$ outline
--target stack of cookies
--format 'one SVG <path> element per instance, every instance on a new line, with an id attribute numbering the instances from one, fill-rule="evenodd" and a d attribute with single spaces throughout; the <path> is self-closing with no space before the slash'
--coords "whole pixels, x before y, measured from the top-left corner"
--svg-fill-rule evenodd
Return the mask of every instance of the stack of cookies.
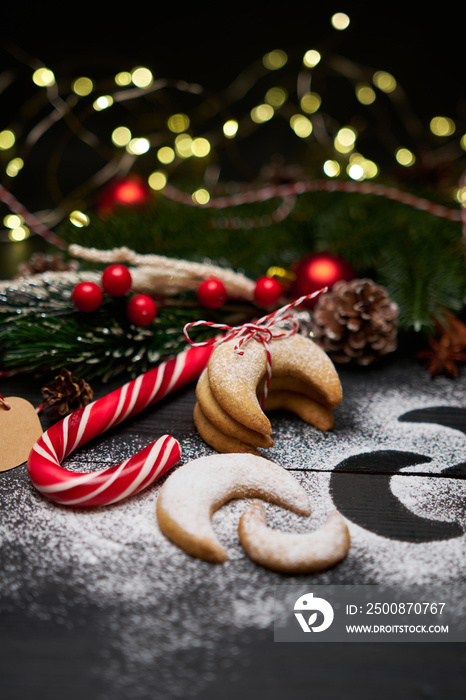
<path id="1" fill-rule="evenodd" d="M 333 426 L 333 409 L 342 402 L 342 390 L 340 380 L 333 364 L 327 355 L 309 338 L 296 334 L 289 337 L 272 339 L 269 344 L 272 360 L 272 375 L 266 400 L 262 410 L 261 405 L 267 367 L 267 353 L 264 343 L 252 339 L 246 344 L 242 355 L 234 351 L 238 343 L 234 338 L 215 347 L 208 365 L 200 377 L 196 389 L 197 401 L 194 410 L 194 422 L 201 437 L 219 453 L 245 453 L 260 454 L 258 448 L 268 448 L 274 445 L 271 422 L 265 412 L 281 409 L 292 411 L 307 423 L 321 430 L 330 430 Z"/>

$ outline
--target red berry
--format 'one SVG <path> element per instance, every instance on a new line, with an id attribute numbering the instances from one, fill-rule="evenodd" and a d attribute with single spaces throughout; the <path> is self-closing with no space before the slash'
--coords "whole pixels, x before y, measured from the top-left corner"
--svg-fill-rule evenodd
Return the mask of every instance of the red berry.
<path id="1" fill-rule="evenodd" d="M 77 309 L 84 312 L 92 312 L 99 308 L 103 300 L 103 294 L 101 289 L 97 283 L 84 281 L 77 284 L 74 288 L 72 294 L 72 300 Z"/>
<path id="2" fill-rule="evenodd" d="M 197 291 L 197 298 L 201 305 L 210 309 L 217 309 L 223 306 L 227 299 L 227 293 L 224 284 L 219 280 L 215 278 L 211 278 L 203 281 L 200 285 Z"/>
<path id="3" fill-rule="evenodd" d="M 128 318 L 133 325 L 146 326 L 151 324 L 157 314 L 157 306 L 151 297 L 143 294 L 132 297 L 128 303 L 126 309 Z"/>
<path id="4" fill-rule="evenodd" d="M 265 276 L 258 279 L 255 286 L 254 294 L 254 298 L 257 305 L 263 307 L 268 307 L 276 304 L 282 295 L 283 291 L 282 287 L 279 281 L 272 277 Z"/>
<path id="5" fill-rule="evenodd" d="M 131 273 L 126 266 L 118 264 L 114 264 L 105 269 L 102 275 L 102 284 L 105 291 L 112 296 L 123 296 L 130 290 L 132 282 Z"/>

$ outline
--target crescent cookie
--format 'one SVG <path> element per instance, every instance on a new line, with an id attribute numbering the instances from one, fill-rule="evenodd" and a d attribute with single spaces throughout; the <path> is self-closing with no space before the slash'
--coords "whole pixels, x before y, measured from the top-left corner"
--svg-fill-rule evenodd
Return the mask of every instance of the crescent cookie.
<path id="1" fill-rule="evenodd" d="M 343 517 L 336 510 L 329 514 L 323 526 L 316 531 L 302 534 L 286 533 L 269 528 L 266 523 L 265 507 L 261 502 L 254 502 L 246 510 L 241 517 L 238 530 L 241 543 L 247 554 L 255 563 L 273 570 L 288 573 L 307 573 L 324 570 L 338 563 L 347 555 L 351 542 L 349 532 Z"/>
<path id="2" fill-rule="evenodd" d="M 191 555 L 213 562 L 223 562 L 229 557 L 212 528 L 212 514 L 230 499 L 245 498 L 261 498 L 289 509 L 300 515 L 310 515 L 310 505 L 307 493 L 295 478 L 284 468 L 259 456 L 239 454 L 217 454 L 196 459 L 180 467 L 170 475 L 161 488 L 157 501 L 157 518 L 161 531 L 173 542 Z"/>
<path id="3" fill-rule="evenodd" d="M 270 411 L 283 409 L 291 412 L 295 414 L 305 422 L 323 431 L 332 430 L 334 423 L 334 417 L 331 410 L 302 394 L 290 391 L 271 391 L 267 397 L 264 406 L 264 411 Z"/>
<path id="4" fill-rule="evenodd" d="M 217 430 L 225 435 L 236 439 L 241 442 L 259 447 L 266 448 L 273 446 L 274 442 L 271 437 L 250 429 L 240 423 L 227 414 L 216 400 L 210 388 L 207 370 L 204 370 L 200 376 L 196 386 L 196 398 L 204 416 Z"/>
<path id="5" fill-rule="evenodd" d="M 256 455 L 260 454 L 256 448 L 251 444 L 243 442 L 236 438 L 224 434 L 215 427 L 204 414 L 198 402 L 196 402 L 193 412 L 193 417 L 196 428 L 199 434 L 206 443 L 212 447 L 218 452 L 223 453 L 250 453 Z"/>
<path id="6" fill-rule="evenodd" d="M 270 421 L 261 409 L 256 393 L 259 383 L 266 373 L 267 361 L 266 350 L 263 343 L 252 340 L 245 346 L 243 356 L 235 352 L 236 340 L 232 339 L 216 347 L 212 354 L 208 366 L 208 375 L 210 387 L 214 396 L 223 409 L 237 421 L 258 432 L 269 435 L 272 431 Z M 291 337 L 273 340 L 269 344 L 272 360 L 272 375 L 296 379 L 308 385 L 322 404 L 332 408 L 340 404 L 342 399 L 342 392 L 340 380 L 333 364 L 328 356 L 312 340 L 296 334 Z"/>

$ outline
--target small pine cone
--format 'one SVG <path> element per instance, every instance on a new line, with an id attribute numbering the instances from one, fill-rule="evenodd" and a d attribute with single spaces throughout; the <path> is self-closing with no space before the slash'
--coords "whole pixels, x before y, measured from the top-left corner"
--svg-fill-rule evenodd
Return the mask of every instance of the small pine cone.
<path id="1" fill-rule="evenodd" d="M 74 377 L 70 371 L 66 369 L 62 369 L 51 384 L 45 385 L 41 390 L 44 401 L 41 406 L 42 410 L 48 410 L 50 419 L 53 420 L 58 420 L 79 409 L 84 407 L 93 400 L 93 391 L 89 385 L 85 380 Z"/>
<path id="2" fill-rule="evenodd" d="M 311 326 L 315 342 L 322 347 L 335 363 L 354 363 L 360 365 L 368 365 L 381 356 L 395 350 L 397 346 L 398 314 L 398 306 L 390 299 L 386 290 L 369 279 L 357 279 L 350 281 L 341 281 L 336 283 L 330 291 L 320 296 L 315 306 Z"/>
<path id="3" fill-rule="evenodd" d="M 50 271 L 75 271 L 79 266 L 76 261 L 63 262 L 63 255 L 59 253 L 50 255 L 40 252 L 35 252 L 30 257 L 28 261 L 19 264 L 17 277 L 27 277 Z"/>

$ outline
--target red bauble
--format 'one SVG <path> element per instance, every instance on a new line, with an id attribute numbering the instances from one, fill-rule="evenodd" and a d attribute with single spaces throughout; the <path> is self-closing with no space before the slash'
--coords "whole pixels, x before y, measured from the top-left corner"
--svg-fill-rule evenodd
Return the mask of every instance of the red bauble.
<path id="1" fill-rule="evenodd" d="M 292 296 L 296 298 L 313 293 L 324 287 L 331 288 L 337 281 L 342 280 L 349 281 L 355 277 L 355 273 L 352 267 L 345 259 L 328 252 L 309 254 L 296 264 L 294 271 L 296 278 L 293 284 L 292 291 Z"/>
<path id="2" fill-rule="evenodd" d="M 147 183 L 139 176 L 135 174 L 123 178 L 119 178 L 112 181 L 101 192 L 97 206 L 97 211 L 100 217 L 104 219 L 109 217 L 119 208 L 140 208 L 145 206 L 150 202 L 152 195 L 152 191 Z"/>
<path id="3" fill-rule="evenodd" d="M 217 309 L 222 307 L 225 303 L 227 299 L 227 291 L 222 281 L 215 278 L 211 278 L 203 281 L 200 285 L 197 291 L 197 298 L 201 305 L 210 309 Z"/>
<path id="4" fill-rule="evenodd" d="M 152 298 L 144 294 L 140 294 L 133 297 L 128 303 L 126 309 L 128 318 L 133 325 L 144 326 L 149 326 L 157 315 L 157 307 Z"/>
<path id="5" fill-rule="evenodd" d="M 103 300 L 103 292 L 97 283 L 84 281 L 77 284 L 74 288 L 72 294 L 72 302 L 79 311 L 88 312 L 92 312 L 99 308 Z"/>
<path id="6" fill-rule="evenodd" d="M 112 296 L 123 296 L 130 290 L 132 282 L 131 273 L 126 266 L 118 264 L 114 264 L 105 269 L 102 275 L 102 284 L 105 291 Z"/>
<path id="7" fill-rule="evenodd" d="M 269 307 L 277 303 L 281 296 L 282 296 L 283 290 L 282 286 L 278 280 L 272 277 L 265 276 L 257 279 L 254 291 L 254 299 L 257 305 L 261 307 Z"/>

